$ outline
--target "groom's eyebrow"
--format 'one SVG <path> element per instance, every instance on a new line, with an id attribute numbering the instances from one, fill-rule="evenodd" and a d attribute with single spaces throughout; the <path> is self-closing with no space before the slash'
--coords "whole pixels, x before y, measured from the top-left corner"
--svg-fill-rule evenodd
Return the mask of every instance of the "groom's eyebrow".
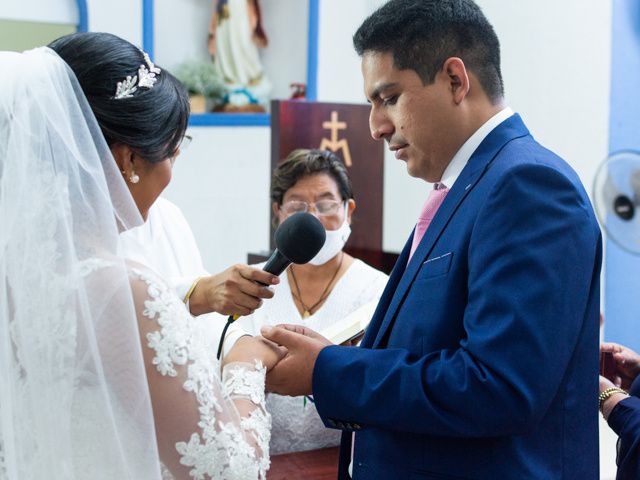
<path id="1" fill-rule="evenodd" d="M 375 100 L 379 100 L 382 93 L 383 93 L 387 90 L 394 88 L 398 84 L 395 82 L 391 82 L 387 83 L 384 83 L 378 86 L 368 95 L 367 102 L 370 103 Z"/>

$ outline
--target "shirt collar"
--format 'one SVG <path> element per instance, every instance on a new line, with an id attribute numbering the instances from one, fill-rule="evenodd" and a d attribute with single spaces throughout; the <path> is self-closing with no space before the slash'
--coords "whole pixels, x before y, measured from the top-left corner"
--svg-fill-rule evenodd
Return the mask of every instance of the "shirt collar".
<path id="1" fill-rule="evenodd" d="M 499 125 L 514 114 L 511 108 L 506 107 L 488 120 L 463 144 L 446 168 L 439 183 L 450 189 L 453 185 L 468 162 L 472 155 L 486 137 Z"/>

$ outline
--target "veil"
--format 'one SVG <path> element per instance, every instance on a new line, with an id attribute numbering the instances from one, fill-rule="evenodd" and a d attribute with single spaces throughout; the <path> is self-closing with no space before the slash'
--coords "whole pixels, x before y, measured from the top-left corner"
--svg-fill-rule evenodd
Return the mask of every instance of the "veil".
<path id="1" fill-rule="evenodd" d="M 47 47 L 21 53 L 0 52 L 0 246 L 0 479 L 127 479 L 161 478 L 152 411 L 130 284 L 124 262 L 118 255 L 118 232 L 143 223 L 74 74 L 60 57 Z"/>

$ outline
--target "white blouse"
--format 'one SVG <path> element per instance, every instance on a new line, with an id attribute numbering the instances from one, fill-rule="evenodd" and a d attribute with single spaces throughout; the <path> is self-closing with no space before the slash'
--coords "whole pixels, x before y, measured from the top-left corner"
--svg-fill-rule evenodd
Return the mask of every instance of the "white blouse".
<path id="1" fill-rule="evenodd" d="M 124 256 L 128 259 L 150 267 L 172 286 L 177 296 L 182 299 L 196 277 L 209 275 L 204 268 L 199 250 L 192 232 L 183 214 L 177 206 L 163 197 L 159 197 L 149 210 L 147 219 L 143 225 L 123 232 L 120 236 L 120 245 Z"/>
<path id="2" fill-rule="evenodd" d="M 264 305 L 250 316 L 242 317 L 237 321 L 243 329 L 252 334 L 259 334 L 261 326 L 285 323 L 298 324 L 319 332 L 350 314 L 362 306 L 379 299 L 388 279 L 387 275 L 356 259 L 336 284 L 323 305 L 314 314 L 307 318 L 302 318 L 295 305 L 286 273 L 280 276 L 281 283 L 273 287 L 275 294 L 272 299 L 264 301 Z M 291 397 L 269 394 L 266 401 L 267 409 L 272 416 L 272 431 L 270 447 L 271 455 L 322 448 L 338 445 L 340 438 L 340 431 L 329 429 L 324 426 L 311 400 L 303 397 Z"/>

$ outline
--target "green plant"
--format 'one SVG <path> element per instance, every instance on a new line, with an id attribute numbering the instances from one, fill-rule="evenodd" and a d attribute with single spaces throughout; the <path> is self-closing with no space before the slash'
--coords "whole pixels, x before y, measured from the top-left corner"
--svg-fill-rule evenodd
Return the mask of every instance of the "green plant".
<path id="1" fill-rule="evenodd" d="M 226 89 L 221 75 L 216 66 L 211 61 L 188 61 L 181 64 L 176 68 L 175 73 L 176 77 L 184 84 L 190 95 L 202 95 L 216 104 L 221 103 L 223 98 L 226 93 Z"/>

